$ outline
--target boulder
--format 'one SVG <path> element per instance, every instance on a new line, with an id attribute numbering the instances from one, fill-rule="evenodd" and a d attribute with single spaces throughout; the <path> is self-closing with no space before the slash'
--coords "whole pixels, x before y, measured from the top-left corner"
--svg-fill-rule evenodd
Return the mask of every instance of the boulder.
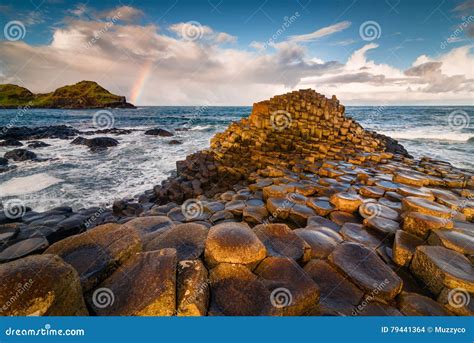
<path id="1" fill-rule="evenodd" d="M 176 311 L 176 270 L 177 264 L 176 251 L 172 249 L 164 249 L 162 250 L 138 253 L 132 256 L 109 277 L 102 282 L 98 287 L 88 293 L 87 302 L 97 315 L 130 316 L 173 316 Z"/>
<path id="2" fill-rule="evenodd" d="M 178 261 L 185 260 L 192 260 L 197 259 L 203 254 L 206 239 L 208 234 L 208 228 L 202 225 L 194 223 L 187 223 L 173 226 L 146 244 L 144 248 L 145 251 L 149 251 L 167 248 L 172 248 L 176 249 Z"/>
<path id="3" fill-rule="evenodd" d="M 334 238 L 328 235 L 323 232 L 310 229 L 297 229 L 292 231 L 305 242 L 309 245 L 310 249 L 310 258 L 314 259 L 315 258 L 324 259 L 334 250 L 338 243 Z"/>
<path id="4" fill-rule="evenodd" d="M 28 150 L 24 149 L 14 149 L 4 154 L 4 158 L 10 160 L 19 161 L 36 160 L 37 158 L 36 154 Z"/>
<path id="5" fill-rule="evenodd" d="M 382 301 L 388 301 L 394 298 L 401 291 L 403 284 L 402 280 L 371 250 L 357 243 L 343 243 L 337 246 L 329 257 L 329 261 L 346 275 L 360 288 L 366 293 L 370 294 L 374 299 L 378 299 Z"/>
<path id="6" fill-rule="evenodd" d="M 246 225 L 239 223 L 221 223 L 210 228 L 205 245 L 205 257 L 206 263 L 210 266 L 214 266 L 220 263 L 234 263 L 246 265 L 252 268 L 266 257 L 267 252 L 264 245 L 253 231 Z"/>
<path id="7" fill-rule="evenodd" d="M 431 230 L 438 229 L 452 229 L 454 225 L 452 220 L 418 212 L 406 212 L 403 216 L 403 230 L 416 235 L 422 238 L 427 238 Z"/>
<path id="8" fill-rule="evenodd" d="M 323 260 L 313 259 L 305 265 L 304 270 L 313 280 L 318 286 L 320 290 L 320 304 L 326 308 L 344 315 L 352 315 L 354 310 L 359 303 L 363 296 L 363 292 L 333 267 Z"/>
<path id="9" fill-rule="evenodd" d="M 400 311 L 406 316 L 447 316 L 451 314 L 444 309 L 442 305 L 428 297 L 419 294 L 413 293 L 402 292 L 398 297 L 397 301 Z"/>
<path id="10" fill-rule="evenodd" d="M 120 225 L 116 224 L 105 224 L 96 227 L 76 236 L 72 236 L 55 243 L 48 248 L 45 253 L 59 255 L 66 262 L 73 266 L 79 274 L 83 290 L 85 292 L 93 288 L 109 276 L 118 267 L 134 254 L 141 251 L 141 244 L 137 234 L 129 230 L 122 229 Z"/>
<path id="11" fill-rule="evenodd" d="M 256 235 L 265 246 L 268 256 L 283 257 L 287 257 L 293 259 L 298 262 L 303 263 L 307 262 L 311 257 L 311 247 L 301 238 L 285 224 L 262 224 L 254 227 L 253 229 Z"/>
<path id="12" fill-rule="evenodd" d="M 129 230 L 135 232 L 139 236 L 143 246 L 170 228 L 174 225 L 172 221 L 166 216 L 145 216 L 143 217 L 138 217 L 126 222 L 126 223 L 121 226 L 125 230 Z"/>
<path id="13" fill-rule="evenodd" d="M 416 250 L 416 248 L 424 243 L 424 241 L 418 237 L 414 235 L 408 233 L 402 230 L 398 230 L 396 233 L 393 246 L 393 260 L 397 265 L 402 266 L 407 266 L 409 265 Z"/>
<path id="14" fill-rule="evenodd" d="M 158 128 L 153 128 L 145 131 L 145 135 L 149 135 L 165 137 L 169 137 L 174 136 L 172 133 L 164 129 Z"/>
<path id="15" fill-rule="evenodd" d="M 209 300 L 209 288 L 208 272 L 201 260 L 185 260 L 178 263 L 177 288 L 177 316 L 206 316 Z"/>
<path id="16" fill-rule="evenodd" d="M 30 141 L 27 146 L 30 148 L 39 148 L 51 146 L 51 145 L 41 141 Z"/>
<path id="17" fill-rule="evenodd" d="M 268 257 L 262 261 L 256 269 L 254 273 L 262 278 L 267 286 L 271 291 L 270 297 L 270 301 L 278 314 L 283 315 L 303 315 L 312 311 L 318 306 L 320 295 L 319 287 L 294 260 L 286 257 Z"/>
<path id="18" fill-rule="evenodd" d="M 33 254 L 37 254 L 41 253 L 47 249 L 49 245 L 48 240 L 42 235 L 36 235 L 35 237 L 19 240 L 9 243 L 7 247 L 0 251 L 0 263 L 14 260 Z"/>
<path id="19" fill-rule="evenodd" d="M 88 314 L 83 297 L 79 278 L 75 269 L 58 257 L 53 255 L 29 256 L 19 260 L 0 265 L 0 301 L 1 305 L 0 312 L 1 316 L 83 316 Z"/>
<path id="20" fill-rule="evenodd" d="M 444 287 L 453 288 L 462 288 L 469 292 L 474 293 L 474 268 L 471 263 L 466 257 L 459 253 L 440 246 L 418 246 L 409 269 L 424 283 L 433 294 L 438 295 Z"/>
<path id="21" fill-rule="evenodd" d="M 260 279 L 247 268 L 242 265 L 225 263 L 221 263 L 210 271 L 210 277 L 211 295 L 209 309 L 209 315 L 228 316 L 267 316 L 275 313 L 271 303 L 271 293 Z"/>

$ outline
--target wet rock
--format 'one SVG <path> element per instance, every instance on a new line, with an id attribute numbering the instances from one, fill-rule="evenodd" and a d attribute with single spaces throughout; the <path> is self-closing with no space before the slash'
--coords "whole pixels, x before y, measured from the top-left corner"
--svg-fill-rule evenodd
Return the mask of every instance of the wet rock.
<path id="1" fill-rule="evenodd" d="M 321 260 L 313 259 L 305 265 L 304 270 L 313 280 L 318 286 L 320 290 L 320 305 L 344 315 L 351 315 L 355 308 L 359 303 L 364 293 L 351 282 L 326 262 Z"/>
<path id="2" fill-rule="evenodd" d="M 301 238 L 285 224 L 262 224 L 254 227 L 253 229 L 256 235 L 265 246 L 268 256 L 283 257 L 287 257 L 293 259 L 298 262 L 303 263 L 307 262 L 310 258 L 311 254 L 311 247 Z"/>
<path id="3" fill-rule="evenodd" d="M 269 214 L 265 206 L 265 205 L 261 206 L 246 206 L 243 210 L 243 220 L 248 223 L 253 225 L 262 223 L 267 218 Z"/>
<path id="4" fill-rule="evenodd" d="M 234 215 L 230 211 L 222 210 L 224 211 L 219 211 L 215 213 L 211 216 L 210 221 L 215 224 L 219 222 L 227 220 L 234 219 Z"/>
<path id="5" fill-rule="evenodd" d="M 329 217 L 331 221 L 340 226 L 341 226 L 346 223 L 360 223 L 360 219 L 356 217 L 352 214 L 347 212 L 341 211 L 334 211 L 332 212 L 331 212 Z"/>
<path id="6" fill-rule="evenodd" d="M 20 141 L 13 139 L 7 139 L 5 140 L 0 142 L 0 146 L 23 146 L 23 145 Z"/>
<path id="7" fill-rule="evenodd" d="M 339 233 L 341 226 L 332 221 L 326 218 L 319 216 L 314 216 L 309 218 L 308 217 L 307 226 L 310 227 L 317 227 L 322 226 L 327 227 Z"/>
<path id="8" fill-rule="evenodd" d="M 94 287 L 106 278 L 118 267 L 134 254 L 141 250 L 141 244 L 137 234 L 128 230 L 123 230 L 119 224 L 105 224 L 89 230 L 81 234 L 64 239 L 50 246 L 45 253 L 59 255 L 63 260 L 71 265 L 78 271 L 81 281 L 82 287 L 84 292 L 89 290 Z"/>
<path id="9" fill-rule="evenodd" d="M 208 265 L 213 266 L 219 263 L 234 263 L 246 265 L 252 267 L 266 257 L 266 249 L 263 243 L 259 240 L 257 236 L 248 226 L 238 223 L 222 223 L 212 227 L 209 231 L 205 246 L 205 260 Z"/>
<path id="10" fill-rule="evenodd" d="M 403 215 L 403 230 L 416 235 L 422 238 L 427 238 L 431 230 L 440 229 L 451 229 L 454 225 L 452 220 L 431 215 L 417 212 L 408 212 Z"/>
<path id="11" fill-rule="evenodd" d="M 393 260 L 397 265 L 402 266 L 408 266 L 411 261 L 416 249 L 419 245 L 423 245 L 424 241 L 418 237 L 401 230 L 398 230 L 395 235 L 394 243 L 393 248 Z"/>
<path id="12" fill-rule="evenodd" d="M 38 254 L 43 252 L 49 245 L 48 240 L 43 236 L 37 236 L 18 241 L 14 243 L 10 244 L 4 249 L 0 253 L 0 262 L 6 262 L 14 260 L 33 254 Z"/>
<path id="13" fill-rule="evenodd" d="M 156 251 L 144 252 L 134 255 L 98 286 L 93 292 L 89 292 L 88 299 L 89 306 L 99 315 L 155 316 L 171 316 L 175 314 L 176 308 L 176 275 L 177 259 L 175 249 L 165 249 Z M 107 292 L 112 300 L 108 306 L 101 303 L 101 294 Z"/>
<path id="14" fill-rule="evenodd" d="M 178 140 L 171 140 L 167 143 L 170 145 L 178 145 L 182 144 L 182 141 Z"/>
<path id="15" fill-rule="evenodd" d="M 208 272 L 201 260 L 183 260 L 178 265 L 177 288 L 177 316 L 205 316 L 207 313 L 209 298 L 209 289 Z"/>
<path id="16" fill-rule="evenodd" d="M 1 167 L 9 165 L 8 164 L 8 159 L 1 157 L 0 158 L 0 165 Z"/>
<path id="17" fill-rule="evenodd" d="M 466 257 L 459 253 L 440 246 L 418 246 L 409 269 L 422 281 L 423 281 L 433 294 L 438 295 L 444 287 L 453 288 L 463 288 L 469 292 L 474 293 L 474 269 L 471 263 Z"/>
<path id="18" fill-rule="evenodd" d="M 303 315 L 315 309 L 319 302 L 320 294 L 319 287 L 293 259 L 282 257 L 268 257 L 262 261 L 256 269 L 255 274 L 259 275 L 267 286 L 271 291 L 270 300 L 277 313 L 284 315 Z"/>
<path id="19" fill-rule="evenodd" d="M 157 237 L 150 241 L 144 248 L 145 251 L 159 250 L 165 248 L 172 248 L 176 249 L 178 261 L 185 260 L 193 260 L 198 258 L 203 254 L 205 242 L 208 234 L 208 228 L 202 225 L 193 223 L 187 223 L 176 225 L 165 231 Z"/>
<path id="20" fill-rule="evenodd" d="M 136 232 L 141 240 L 143 246 L 167 230 L 174 225 L 172 221 L 167 217 L 163 216 L 145 216 L 143 217 L 139 217 L 131 220 L 122 225 L 122 229 Z"/>
<path id="21" fill-rule="evenodd" d="M 271 315 L 275 311 L 271 304 L 271 293 L 258 277 L 247 268 L 241 265 L 225 263 L 221 263 L 210 271 L 211 298 L 209 309 L 209 315 L 242 316 L 254 316 Z"/>
<path id="22" fill-rule="evenodd" d="M 149 135 L 165 137 L 169 137 L 174 136 L 172 133 L 164 129 L 158 128 L 154 128 L 145 131 L 145 135 Z"/>
<path id="23" fill-rule="evenodd" d="M 402 207 L 403 211 L 411 211 L 443 218 L 449 219 L 453 217 L 454 212 L 448 208 L 444 206 L 429 200 L 421 198 L 415 197 L 407 197 L 402 200 Z"/>
<path id="24" fill-rule="evenodd" d="M 364 226 L 372 229 L 381 234 L 383 238 L 387 237 L 392 238 L 400 227 L 398 222 L 382 217 L 377 216 L 373 217 L 366 218 L 363 222 Z"/>
<path id="25" fill-rule="evenodd" d="M 297 229 L 293 231 L 296 235 L 302 239 L 309 245 L 310 249 L 310 258 L 314 259 L 315 258 L 324 259 L 334 250 L 338 243 L 335 239 L 330 236 L 319 231 L 308 229 Z"/>
<path id="26" fill-rule="evenodd" d="M 58 257 L 53 255 L 29 256 L 16 261 L 0 265 L 0 302 L 5 305 L 0 310 L 1 315 L 12 316 L 65 316 L 88 315 L 82 295 L 81 286 L 77 272 L 73 268 Z"/>
<path id="27" fill-rule="evenodd" d="M 105 150 L 109 147 L 114 147 L 118 145 L 119 143 L 116 139 L 109 137 L 96 137 L 89 139 L 87 139 L 82 137 L 78 137 L 72 141 L 71 144 L 78 145 L 85 145 L 89 147 L 91 151 L 95 152 L 96 151 L 100 151 Z"/>
<path id="28" fill-rule="evenodd" d="M 428 297 L 419 294 L 402 292 L 399 296 L 397 301 L 400 311 L 406 316 L 447 316 L 451 314 L 443 308 L 440 304 Z"/>
<path id="29" fill-rule="evenodd" d="M 474 236 L 473 236 L 456 231 L 450 230 L 436 229 L 438 230 L 432 230 L 427 242 L 431 245 L 440 245 L 465 255 L 474 255 Z"/>
<path id="30" fill-rule="evenodd" d="M 24 149 L 14 149 L 4 154 L 4 158 L 9 160 L 13 160 L 18 162 L 21 161 L 33 160 L 37 159 L 37 158 L 36 154 L 28 150 Z"/>
<path id="31" fill-rule="evenodd" d="M 30 141 L 27 146 L 30 148 L 39 148 L 51 146 L 51 145 L 41 141 Z"/>
<path id="32" fill-rule="evenodd" d="M 333 205 L 328 201 L 315 198 L 311 198 L 307 200 L 307 205 L 313 209 L 316 213 L 317 215 L 321 216 L 325 216 L 335 209 Z"/>
<path id="33" fill-rule="evenodd" d="M 340 211 L 352 213 L 356 211 L 362 203 L 362 201 L 358 195 L 356 194 L 345 192 L 336 193 L 331 196 L 329 201 Z"/>
<path id="34" fill-rule="evenodd" d="M 383 243 L 380 239 L 365 229 L 362 225 L 353 223 L 345 223 L 342 227 L 339 233 L 343 236 L 344 240 L 359 243 L 374 250 L 379 247 Z"/>
<path id="35" fill-rule="evenodd" d="M 346 275 L 360 288 L 366 293 L 373 294 L 373 298 L 385 301 L 393 299 L 402 289 L 402 281 L 375 253 L 371 250 L 359 244 L 353 243 L 343 243 L 337 246 L 329 257 L 329 261 L 339 269 Z"/>

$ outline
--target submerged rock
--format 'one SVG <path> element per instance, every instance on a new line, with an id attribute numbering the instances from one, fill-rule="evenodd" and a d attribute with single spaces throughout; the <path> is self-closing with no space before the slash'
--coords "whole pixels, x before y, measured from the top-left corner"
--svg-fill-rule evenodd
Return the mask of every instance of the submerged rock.
<path id="1" fill-rule="evenodd" d="M 151 135 L 165 137 L 169 137 L 174 136 L 173 133 L 161 128 L 154 128 L 145 131 L 145 135 Z"/>
<path id="2" fill-rule="evenodd" d="M 37 158 L 36 154 L 28 150 L 24 149 L 15 149 L 5 153 L 4 156 L 5 159 L 10 159 L 16 161 L 21 161 L 34 160 Z"/>

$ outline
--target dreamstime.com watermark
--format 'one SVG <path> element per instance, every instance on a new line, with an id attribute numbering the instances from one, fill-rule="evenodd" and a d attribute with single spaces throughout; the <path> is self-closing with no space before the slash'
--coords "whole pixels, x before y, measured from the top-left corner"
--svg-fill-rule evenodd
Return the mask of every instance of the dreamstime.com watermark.
<path id="1" fill-rule="evenodd" d="M 24 293 L 30 289 L 34 282 L 31 278 L 30 279 L 23 283 L 18 283 L 14 293 L 0 308 L 0 314 L 1 314 L 9 309 L 21 296 Z"/>
<path id="2" fill-rule="evenodd" d="M 474 23 L 474 16 L 470 15 L 469 17 L 464 17 L 463 16 L 462 21 L 448 38 L 440 43 L 440 48 L 444 50 L 448 47 L 448 45 L 452 43 L 457 42 L 459 38 L 462 34 L 469 26 L 473 21 Z"/>
<path id="3" fill-rule="evenodd" d="M 363 300 L 357 307 L 353 309 L 352 314 L 354 316 L 358 316 L 375 298 L 383 289 L 383 288 L 389 284 L 389 281 L 390 280 L 386 279 L 384 280 L 378 284 L 374 284 L 374 288 L 372 290 Z"/>
<path id="4" fill-rule="evenodd" d="M 120 11 L 118 11 L 114 16 L 107 20 L 107 21 L 103 27 L 103 28 L 98 31 L 95 31 L 93 37 L 86 43 L 85 47 L 86 49 L 90 49 L 95 43 L 101 39 L 103 35 L 109 31 L 121 17 L 122 15 Z"/>
<path id="5" fill-rule="evenodd" d="M 5 335 L 8 336 L 85 336 L 85 329 L 53 329 L 50 324 L 45 324 L 45 326 L 41 328 L 35 329 L 18 329 L 10 327 L 5 330 Z"/>
<path id="6" fill-rule="evenodd" d="M 297 10 L 293 15 L 289 16 L 285 16 L 282 24 L 273 34 L 273 35 L 259 46 L 258 49 L 262 51 L 266 50 L 269 46 L 272 46 L 285 32 L 300 16 L 300 14 Z"/>

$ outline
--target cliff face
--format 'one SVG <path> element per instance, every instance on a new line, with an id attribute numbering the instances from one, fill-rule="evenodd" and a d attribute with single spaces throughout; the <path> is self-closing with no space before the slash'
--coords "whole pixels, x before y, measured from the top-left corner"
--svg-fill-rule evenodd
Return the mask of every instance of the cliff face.
<path id="1" fill-rule="evenodd" d="M 42 94 L 34 94 L 27 89 L 19 86 L 10 84 L 0 85 L 0 105 L 4 108 L 30 107 L 31 108 L 53 108 L 76 109 L 99 108 L 135 108 L 132 104 L 126 102 L 125 96 L 119 96 L 111 93 L 95 82 L 91 81 L 82 81 L 73 85 L 69 85 L 56 89 L 54 92 Z"/>
<path id="2" fill-rule="evenodd" d="M 213 195 L 240 181 L 245 182 L 252 172 L 269 166 L 298 170 L 310 169 L 317 163 L 326 160 L 337 160 L 355 164 L 359 164 L 370 158 L 379 160 L 397 155 L 404 157 L 411 157 L 405 149 L 393 139 L 364 129 L 354 120 L 345 116 L 345 108 L 335 96 L 329 99 L 313 90 L 307 89 L 276 96 L 268 100 L 254 104 L 251 115 L 247 118 L 230 125 L 226 131 L 215 135 L 211 141 L 211 149 L 190 155 L 186 160 L 177 163 L 178 177 L 169 180 L 155 190 L 159 199 L 179 201 L 202 194 Z"/>

